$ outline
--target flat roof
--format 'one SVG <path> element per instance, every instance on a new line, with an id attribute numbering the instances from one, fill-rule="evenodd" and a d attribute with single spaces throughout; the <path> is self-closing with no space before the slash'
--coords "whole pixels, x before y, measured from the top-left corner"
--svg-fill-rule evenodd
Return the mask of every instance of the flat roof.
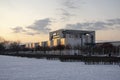
<path id="1" fill-rule="evenodd" d="M 60 31 L 65 31 L 67 33 L 73 33 L 71 32 L 78 33 L 87 33 L 91 32 L 89 33 L 94 32 L 96 31 L 91 31 L 83 30 L 79 30 L 67 29 L 60 29 L 55 31 L 49 32 L 52 33 Z"/>
<path id="2" fill-rule="evenodd" d="M 103 42 L 98 42 L 95 44 L 104 43 L 120 43 L 120 41 L 107 41 Z"/>

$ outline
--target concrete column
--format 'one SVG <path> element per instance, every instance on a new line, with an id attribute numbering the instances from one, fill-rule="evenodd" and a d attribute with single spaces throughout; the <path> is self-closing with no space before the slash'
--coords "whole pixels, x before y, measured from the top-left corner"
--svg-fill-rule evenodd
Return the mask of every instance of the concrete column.
<path id="1" fill-rule="evenodd" d="M 81 47 L 83 47 L 83 34 L 79 34 L 81 35 Z"/>

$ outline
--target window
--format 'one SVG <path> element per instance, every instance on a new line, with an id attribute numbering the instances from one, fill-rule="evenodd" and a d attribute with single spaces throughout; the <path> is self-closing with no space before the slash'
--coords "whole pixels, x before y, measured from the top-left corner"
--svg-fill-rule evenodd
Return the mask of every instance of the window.
<path id="1" fill-rule="evenodd" d="M 55 33 L 53 33 L 53 36 L 58 35 Z"/>

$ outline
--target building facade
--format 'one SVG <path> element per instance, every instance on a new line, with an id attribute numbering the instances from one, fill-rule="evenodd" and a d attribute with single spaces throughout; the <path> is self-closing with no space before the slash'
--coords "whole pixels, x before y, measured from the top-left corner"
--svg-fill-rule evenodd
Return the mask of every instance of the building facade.
<path id="1" fill-rule="evenodd" d="M 75 46 L 79 46 L 77 45 L 82 46 L 80 47 L 87 45 L 85 44 L 90 44 L 95 43 L 95 31 L 87 31 L 77 30 L 73 30 L 59 29 L 61 30 L 57 30 L 49 33 L 49 41 L 42 42 L 42 44 L 46 44 L 43 46 L 47 46 L 51 47 L 59 45 L 65 45 L 65 46 L 69 45 L 73 47 Z"/>
<path id="2" fill-rule="evenodd" d="M 39 42 L 35 42 L 37 43 L 27 43 L 25 44 L 25 48 L 29 48 L 32 49 L 38 46 L 41 46 L 41 43 Z"/>

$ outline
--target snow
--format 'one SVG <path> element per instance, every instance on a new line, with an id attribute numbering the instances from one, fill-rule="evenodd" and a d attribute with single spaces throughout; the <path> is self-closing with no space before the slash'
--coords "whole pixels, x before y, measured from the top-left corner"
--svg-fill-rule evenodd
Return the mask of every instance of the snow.
<path id="1" fill-rule="evenodd" d="M 25 58 L 18 57 L 4 56 L 0 56 L 0 80 L 120 80 L 120 66 L 116 65 L 86 65 L 82 62 L 61 62 L 58 60 L 49 60 L 43 59 Z"/>

